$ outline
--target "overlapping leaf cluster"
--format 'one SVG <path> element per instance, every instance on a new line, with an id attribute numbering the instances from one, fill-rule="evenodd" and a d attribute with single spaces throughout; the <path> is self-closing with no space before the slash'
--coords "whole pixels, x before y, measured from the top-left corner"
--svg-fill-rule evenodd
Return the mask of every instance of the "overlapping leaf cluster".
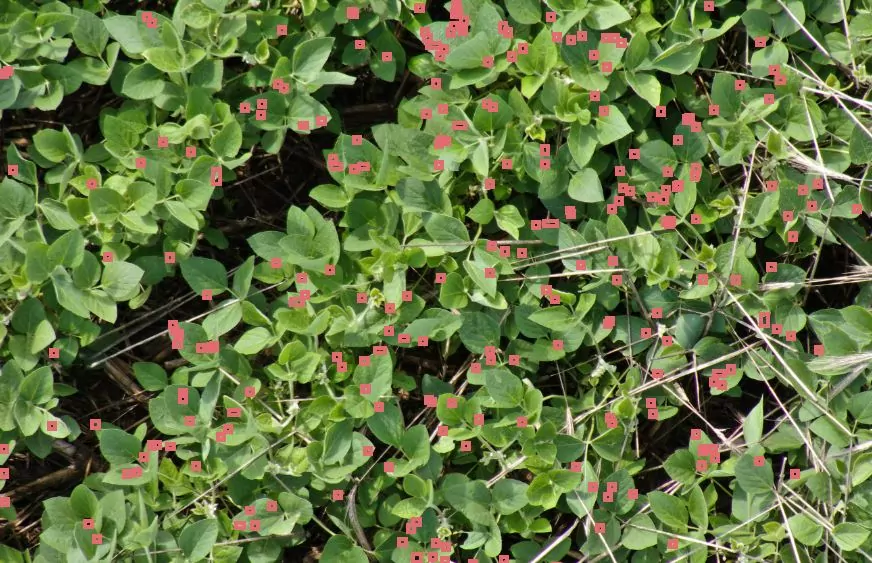
<path id="1" fill-rule="evenodd" d="M 100 138 L 88 144 L 70 127 L 40 130 L 21 149 L 10 143 L 5 161 L 19 169 L 0 183 L 0 282 L 7 316 L 1 326 L 0 439 L 15 451 L 45 458 L 60 439 L 85 440 L 83 421 L 52 414 L 62 397 L 76 393 L 76 372 L 90 347 L 128 310 L 145 309 L 156 285 L 184 282 L 195 295 L 211 289 L 215 303 L 206 316 L 185 322 L 181 368 L 136 361 L 132 375 L 150 395 L 147 422 L 127 431 L 105 422 L 96 435 L 107 470 L 87 476 L 70 494 L 46 500 L 36 561 L 278 561 L 283 551 L 316 545 L 326 563 L 405 562 L 437 537 L 451 541 L 455 559 L 491 563 L 504 553 L 519 561 L 705 561 L 713 555 L 764 561 L 867 560 L 872 549 L 869 359 L 872 343 L 869 222 L 855 208 L 872 209 L 866 178 L 872 150 L 865 96 L 872 13 L 864 2 L 805 0 L 702 3 L 598 0 L 467 0 L 468 34 L 452 34 L 442 5 L 420 15 L 409 1 L 180 2 L 151 29 L 137 14 L 116 13 L 96 2 L 70 4 L 0 1 L 0 62 L 16 69 L 0 86 L 2 116 L 29 108 L 53 111 L 85 84 L 108 86 L 121 102 L 99 110 Z M 312 201 L 289 208 L 284 231 L 266 230 L 248 236 L 252 258 L 233 266 L 204 255 L 228 243 L 210 223 L 210 202 L 223 198 L 236 170 L 258 152 L 274 153 L 308 133 L 321 115 L 336 140 L 324 153 L 333 182 L 307 188 Z M 342 125 L 333 96 L 366 67 L 362 80 L 416 81 L 416 92 L 400 103 L 395 121 L 374 125 L 359 143 Z M 666 166 L 684 186 L 666 205 L 648 204 L 645 194 L 661 191 Z M 424 26 L 450 50 L 442 61 L 417 47 Z M 696 467 L 697 444 L 720 443 L 722 463 Z M 176 451 L 136 462 L 148 440 L 174 441 Z M 554 229 L 531 229 L 531 220 L 563 216 L 574 205 L 578 216 Z M 708 389 L 707 376 L 732 364 L 726 390 Z M 847 286 L 838 303 L 810 297 L 830 286 Z M 758 329 L 757 314 L 768 310 L 784 334 Z M 619 181 L 637 188 L 611 215 Z M 267 99 L 266 120 L 237 109 Z M 362 367 L 356 359 L 384 343 L 390 350 Z M 219 354 L 198 354 L 195 343 L 220 340 Z M 646 399 L 656 399 L 660 423 L 646 422 Z M 663 432 L 686 435 L 701 428 L 701 440 L 664 440 Z M 602 39 L 611 31 L 630 39 L 625 49 Z M 574 45 L 553 40 L 579 31 L 588 36 Z M 223 167 L 225 188 L 209 182 L 215 166 Z M 261 529 L 237 531 L 232 523 L 255 519 Z M 24 555 L 2 546 L 3 560 L 24 561 Z M 618 484 L 613 501 L 602 498 L 605 482 Z M 303 290 L 311 293 L 303 307 L 288 306 Z M 496 33 L 503 19 L 512 26 L 512 39 Z M 273 90 L 276 78 L 290 83 L 289 95 Z M 703 125 L 696 131 L 681 118 L 689 112 Z M 703 164 L 699 181 L 690 181 L 692 163 Z M 123 480 L 122 471 L 140 466 L 141 476 Z M 677 229 L 663 229 L 663 216 L 677 217 Z M 421 407 L 426 394 L 438 397 L 435 409 Z M 541 167 L 543 144 L 549 145 L 550 167 Z M 404 524 L 417 516 L 422 525 L 409 534 Z M 788 78 L 776 87 L 770 65 Z M 786 478 L 792 467 L 803 468 L 799 481 Z M 165 264 L 165 252 L 176 252 L 178 265 Z M 544 285 L 560 304 L 542 301 Z M 487 249 L 497 239 L 509 255 Z M 423 357 L 417 337 L 430 337 Z M 16 520 L 14 505 L 0 516 Z"/>

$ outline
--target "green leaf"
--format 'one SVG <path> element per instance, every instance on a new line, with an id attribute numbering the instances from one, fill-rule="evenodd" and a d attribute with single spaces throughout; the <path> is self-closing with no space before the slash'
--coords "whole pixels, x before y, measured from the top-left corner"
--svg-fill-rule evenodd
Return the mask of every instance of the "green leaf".
<path id="1" fill-rule="evenodd" d="M 73 13 L 77 18 L 76 24 L 72 31 L 72 35 L 78 49 L 84 54 L 96 57 L 101 57 L 109 38 L 109 34 L 101 18 L 89 12 L 82 10 L 74 9 Z"/>
<path id="2" fill-rule="evenodd" d="M 751 411 L 745 419 L 743 426 L 743 433 L 746 444 L 750 446 L 759 442 L 762 437 L 763 432 L 764 412 L 764 406 L 762 398 L 755 407 Z"/>
<path id="3" fill-rule="evenodd" d="M 293 55 L 292 70 L 293 74 L 305 81 L 311 81 L 323 68 L 329 57 L 334 41 L 334 37 L 320 37 L 298 43 L 294 50 Z"/>
<path id="4" fill-rule="evenodd" d="M 136 379 L 143 388 L 148 391 L 161 391 L 167 386 L 168 380 L 166 372 L 159 364 L 148 362 L 137 362 L 132 365 Z"/>
<path id="5" fill-rule="evenodd" d="M 651 517 L 646 514 L 637 514 L 627 523 L 620 543 L 626 548 L 635 551 L 639 551 L 657 545 L 657 529 Z"/>
<path id="6" fill-rule="evenodd" d="M 686 449 L 682 449 L 671 454 L 664 463 L 664 469 L 671 478 L 683 484 L 687 485 L 692 484 L 696 477 L 695 457 L 691 451 Z"/>
<path id="7" fill-rule="evenodd" d="M 332 563 L 368 563 L 368 559 L 365 551 L 356 545 L 348 538 L 342 535 L 334 535 L 329 538 L 325 544 L 322 551 L 321 558 Z"/>
<path id="8" fill-rule="evenodd" d="M 862 128 L 854 126 L 849 143 L 849 154 L 851 161 L 855 164 L 867 164 L 872 162 L 872 139 Z"/>
<path id="9" fill-rule="evenodd" d="M 452 252 L 457 252 L 466 248 L 466 245 L 451 243 L 467 243 L 470 241 L 469 234 L 464 224 L 459 220 L 451 216 L 435 214 L 431 214 L 424 222 L 425 230 L 434 242 L 451 244 L 448 250 Z"/>
<path id="10" fill-rule="evenodd" d="M 136 461 L 138 454 L 141 449 L 141 440 L 135 436 L 128 433 L 120 429 L 112 428 L 107 428 L 99 432 L 98 437 L 100 445 L 100 451 L 105 459 L 114 465 L 120 465 L 132 463 Z"/>
<path id="11" fill-rule="evenodd" d="M 528 500 L 526 495 L 528 487 L 526 483 L 512 479 L 507 478 L 499 481 L 495 484 L 492 491 L 494 504 L 499 512 L 504 515 L 516 513 L 528 504 Z"/>
<path id="12" fill-rule="evenodd" d="M 49 129 L 42 129 L 33 136 L 33 145 L 41 156 L 54 163 L 59 163 L 63 161 L 74 152 L 72 147 L 70 146 L 68 137 L 60 131 Z"/>
<path id="13" fill-rule="evenodd" d="M 404 178 L 396 185 L 397 193 L 404 209 L 409 211 L 430 212 L 444 215 L 451 213 L 450 201 L 447 195 L 436 182 L 423 182 L 415 178 Z"/>
<path id="14" fill-rule="evenodd" d="M 541 22 L 541 3 L 537 0 L 507 0 L 506 7 L 512 19 L 521 24 L 530 25 Z"/>
<path id="15" fill-rule="evenodd" d="M 658 491 L 654 491 L 647 494 L 648 500 L 655 515 L 659 520 L 668 526 L 678 529 L 685 529 L 687 525 L 688 515 L 685 503 L 682 499 Z"/>
<path id="16" fill-rule="evenodd" d="M 239 339 L 234 345 L 234 349 L 241 354 L 248 355 L 254 355 L 272 344 L 274 338 L 269 329 L 262 327 L 255 327 L 242 334 Z"/>
<path id="17" fill-rule="evenodd" d="M 349 419 L 345 419 L 332 425 L 327 431 L 324 440 L 324 447 L 321 461 L 325 465 L 331 465 L 340 462 L 348 452 L 351 447 L 352 439 L 353 421 Z"/>
<path id="18" fill-rule="evenodd" d="M 612 105 L 608 116 L 600 117 L 596 117 L 596 125 L 597 137 L 600 145 L 608 145 L 630 134 L 633 130 L 626 121 L 626 119 L 618 106 Z"/>
<path id="19" fill-rule="evenodd" d="M 213 259 L 198 257 L 190 257 L 180 263 L 182 275 L 194 292 L 200 294 L 204 290 L 212 290 L 214 295 L 220 294 L 228 288 L 228 275 L 225 267 L 219 262 Z"/>
<path id="20" fill-rule="evenodd" d="M 19 398 L 32 404 L 37 405 L 43 404 L 49 401 L 53 395 L 53 378 L 51 368 L 47 366 L 43 366 L 29 374 L 22 382 L 19 388 Z"/>
<path id="21" fill-rule="evenodd" d="M 350 203 L 351 199 L 342 187 L 330 184 L 322 184 L 317 186 L 310 191 L 309 196 L 326 207 L 333 209 L 343 209 Z"/>
<path id="22" fill-rule="evenodd" d="M 493 220 L 494 212 L 494 205 L 492 201 L 488 199 L 481 199 L 474 207 L 467 212 L 467 217 L 481 225 L 485 225 L 489 223 Z"/>
<path id="23" fill-rule="evenodd" d="M 585 18 L 585 22 L 593 29 L 598 30 L 605 30 L 625 22 L 631 19 L 630 14 L 617 2 L 613 0 L 593 0 L 589 6 L 590 11 Z"/>
<path id="24" fill-rule="evenodd" d="M 406 498 L 394 505 L 391 509 L 391 513 L 403 519 L 407 519 L 421 516 L 426 509 L 428 505 L 425 500 L 418 498 Z"/>
<path id="25" fill-rule="evenodd" d="M 500 340 L 501 333 L 499 323 L 490 315 L 483 313 L 466 311 L 462 313 L 463 324 L 460 329 L 459 334 L 461 340 L 468 350 L 475 353 L 482 354 L 487 345 L 497 346 Z"/>
<path id="26" fill-rule="evenodd" d="M 753 456 L 746 454 L 740 458 L 735 467 L 735 474 L 737 482 L 742 489 L 751 495 L 767 493 L 771 492 L 774 485 L 774 477 L 771 462 L 767 459 L 762 467 L 755 466 L 753 462 Z"/>
<path id="27" fill-rule="evenodd" d="M 787 523 L 789 529 L 795 540 L 802 544 L 809 546 L 815 546 L 819 544 L 824 532 L 823 527 L 811 518 L 803 514 L 796 514 L 788 519 Z"/>
<path id="28" fill-rule="evenodd" d="M 463 281 L 463 277 L 457 273 L 453 272 L 447 275 L 445 281 L 440 289 L 439 300 L 443 307 L 449 308 L 464 308 L 468 303 L 468 297 L 464 288 Z"/>
<path id="29" fill-rule="evenodd" d="M 768 75 L 768 69 L 770 65 L 786 65 L 790 56 L 787 47 L 781 42 L 775 42 L 761 49 L 755 50 L 751 57 L 750 61 L 752 74 L 757 77 L 763 77 Z"/>
<path id="30" fill-rule="evenodd" d="M 68 311 L 82 318 L 88 319 L 90 315 L 89 310 L 84 306 L 85 295 L 79 288 L 74 285 L 72 280 L 66 270 L 62 266 L 57 266 L 51 275 L 56 298 L 59 304 Z"/>
<path id="31" fill-rule="evenodd" d="M 550 307 L 536 311 L 527 317 L 530 321 L 545 327 L 553 331 L 565 332 L 572 328 L 576 323 L 572 313 L 566 306 L 559 306 L 555 307 Z"/>
<path id="32" fill-rule="evenodd" d="M 175 49 L 161 46 L 147 49 L 142 53 L 146 60 L 157 69 L 167 73 L 176 73 L 183 70 L 183 55 Z"/>
<path id="33" fill-rule="evenodd" d="M 29 297 L 16 307 L 11 320 L 12 329 L 25 336 L 27 353 L 35 354 L 47 347 L 55 340 L 56 335 L 53 327 L 46 317 L 43 305 L 37 299 Z"/>
<path id="34" fill-rule="evenodd" d="M 127 208 L 127 204 L 123 196 L 115 190 L 108 188 L 99 188 L 90 192 L 88 198 L 91 211 L 100 223 L 111 224 L 115 222 L 118 218 Z"/>
<path id="35" fill-rule="evenodd" d="M 508 408 L 518 406 L 522 402 L 524 395 L 524 386 L 520 379 L 505 369 L 497 368 L 487 372 L 484 386 L 488 393 L 495 402 L 497 408 Z"/>
<path id="36" fill-rule="evenodd" d="M 229 332 L 235 328 L 243 318 L 243 305 L 238 302 L 228 305 L 223 303 L 205 318 L 202 325 L 207 334 L 210 339 L 215 339 Z"/>
<path id="37" fill-rule="evenodd" d="M 179 536 L 178 543 L 183 552 L 189 560 L 196 561 L 204 559 L 210 554 L 218 536 L 218 524 L 216 519 L 205 519 L 190 524 L 186 526 Z"/>
<path id="38" fill-rule="evenodd" d="M 702 42 L 695 41 L 688 43 L 676 43 L 667 48 L 654 59 L 650 65 L 644 65 L 645 70 L 649 68 L 662 71 L 675 75 L 685 74 L 698 66 L 703 50 L 704 46 Z"/>
<path id="39" fill-rule="evenodd" d="M 380 413 L 375 413 L 367 421 L 367 425 L 376 437 L 381 441 L 395 447 L 400 447 L 405 430 L 402 414 L 397 406 L 391 402 L 385 402 L 384 411 Z"/>
<path id="40" fill-rule="evenodd" d="M 590 125 L 584 125 L 576 122 L 571 125 L 568 142 L 570 151 L 576 164 L 580 167 L 586 166 L 590 161 L 597 146 L 597 136 L 595 128 Z"/>
<path id="41" fill-rule="evenodd" d="M 78 228 L 67 232 L 54 241 L 48 248 L 48 258 L 54 264 L 59 264 L 68 268 L 76 268 L 82 261 L 84 256 L 85 240 Z"/>
<path id="42" fill-rule="evenodd" d="M 470 520 L 477 523 L 486 523 L 494 520 L 491 511 L 491 494 L 484 481 L 477 480 L 473 481 L 464 475 L 457 473 L 450 473 L 443 479 L 440 490 L 447 503 Z"/>
<path id="43" fill-rule="evenodd" d="M 522 54 L 518 55 L 517 66 L 520 71 L 528 75 L 534 75 L 545 76 L 554 66 L 558 62 L 559 56 L 558 48 L 552 40 L 551 33 L 548 28 L 543 28 L 529 46 L 527 54 Z"/>
<path id="44" fill-rule="evenodd" d="M 850 522 L 842 522 L 834 527 L 833 532 L 833 537 L 839 548 L 845 551 L 854 551 L 860 548 L 866 542 L 871 532 L 858 524 Z"/>
<path id="45" fill-rule="evenodd" d="M 151 46 L 156 46 L 160 44 L 160 38 L 157 31 L 146 28 L 142 23 L 139 17 L 135 16 L 114 16 L 103 19 L 103 22 L 111 37 L 120 44 L 123 50 L 130 54 L 137 55 L 141 54 L 145 49 Z"/>
<path id="46" fill-rule="evenodd" d="M 96 495 L 85 485 L 77 485 L 71 494 L 70 499 L 70 505 L 73 511 L 78 518 L 98 518 L 99 514 L 100 508 Z"/>
<path id="47" fill-rule="evenodd" d="M 636 93 L 653 107 L 660 105 L 661 95 L 661 88 L 660 81 L 650 74 L 646 73 L 635 73 L 629 72 L 625 74 L 627 82 Z"/>
<path id="48" fill-rule="evenodd" d="M 143 269 L 129 262 L 112 261 L 104 266 L 101 282 L 101 287 L 110 297 L 119 302 L 128 300 L 135 296 L 139 289 L 139 283 L 145 273 Z"/>
<path id="49" fill-rule="evenodd" d="M 212 150 L 219 158 L 228 159 L 235 158 L 239 152 L 242 142 L 242 130 L 239 124 L 235 119 L 227 123 L 218 134 L 213 137 L 210 145 Z"/>
<path id="50" fill-rule="evenodd" d="M 516 239 L 520 239 L 520 229 L 526 224 L 518 209 L 513 205 L 505 205 L 495 212 L 495 218 L 498 227 L 511 235 Z"/>
<path id="51" fill-rule="evenodd" d="M 602 185 L 596 171 L 591 168 L 583 168 L 581 171 L 573 175 L 569 183 L 568 194 L 571 198 L 577 201 L 587 203 L 597 203 L 605 200 Z"/>
<path id="52" fill-rule="evenodd" d="M 133 67 L 127 74 L 122 85 L 121 92 L 124 96 L 136 100 L 148 100 L 154 98 L 162 93 L 167 84 L 163 79 L 164 77 L 163 73 L 148 63 L 144 63 Z"/>

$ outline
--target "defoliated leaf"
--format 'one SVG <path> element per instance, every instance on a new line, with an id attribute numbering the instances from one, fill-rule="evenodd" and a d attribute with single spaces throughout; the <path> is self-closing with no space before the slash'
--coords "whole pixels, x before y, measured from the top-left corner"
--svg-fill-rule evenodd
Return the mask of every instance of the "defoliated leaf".
<path id="1" fill-rule="evenodd" d="M 218 532 L 218 524 L 216 519 L 205 519 L 193 523 L 186 526 L 179 536 L 179 546 L 190 561 L 198 561 L 206 558 L 211 552 L 217 538 Z"/>

